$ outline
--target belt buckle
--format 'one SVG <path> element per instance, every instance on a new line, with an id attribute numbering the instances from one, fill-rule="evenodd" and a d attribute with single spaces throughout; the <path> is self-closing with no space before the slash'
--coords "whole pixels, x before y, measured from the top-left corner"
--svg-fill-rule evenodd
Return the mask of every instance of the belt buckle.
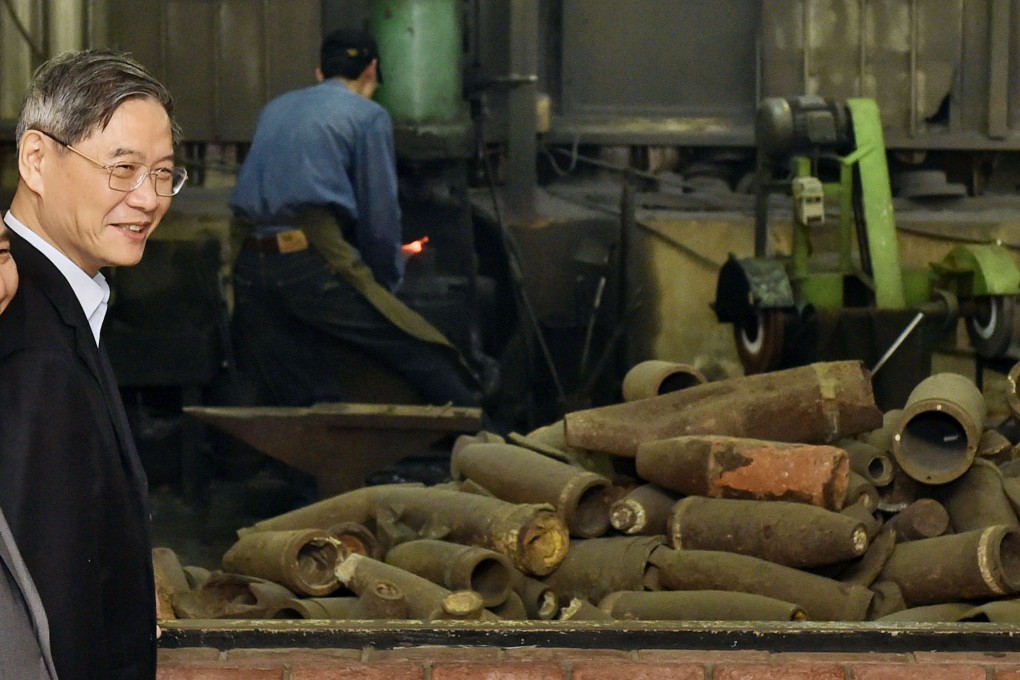
<path id="1" fill-rule="evenodd" d="M 303 231 L 298 229 L 277 233 L 275 238 L 279 253 L 284 254 L 302 251 L 308 248 L 308 241 Z"/>

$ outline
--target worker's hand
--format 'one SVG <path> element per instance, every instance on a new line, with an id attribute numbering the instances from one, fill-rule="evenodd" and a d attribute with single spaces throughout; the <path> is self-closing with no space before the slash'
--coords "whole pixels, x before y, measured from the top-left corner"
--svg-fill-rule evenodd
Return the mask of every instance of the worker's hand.
<path id="1" fill-rule="evenodd" d="M 410 258 L 423 252 L 425 246 L 429 241 L 429 236 L 423 236 L 423 237 L 414 241 L 401 245 L 401 252 L 405 260 L 410 259 Z"/>

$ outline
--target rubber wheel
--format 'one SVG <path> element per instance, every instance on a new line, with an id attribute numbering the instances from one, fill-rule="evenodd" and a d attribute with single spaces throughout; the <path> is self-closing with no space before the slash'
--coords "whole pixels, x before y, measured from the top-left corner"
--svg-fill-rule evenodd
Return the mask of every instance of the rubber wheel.
<path id="1" fill-rule="evenodd" d="M 970 341 L 978 356 L 985 358 L 997 358 L 1005 354 L 1013 339 L 1013 325 L 1016 303 L 1015 297 L 1010 296 L 989 296 L 975 299 L 975 314 L 967 319 L 966 327 Z"/>
<path id="2" fill-rule="evenodd" d="M 734 335 L 737 351 L 746 374 L 753 374 L 767 372 L 778 368 L 781 360 L 785 333 L 785 317 L 782 311 L 773 309 L 757 310 L 742 322 L 734 324 Z"/>

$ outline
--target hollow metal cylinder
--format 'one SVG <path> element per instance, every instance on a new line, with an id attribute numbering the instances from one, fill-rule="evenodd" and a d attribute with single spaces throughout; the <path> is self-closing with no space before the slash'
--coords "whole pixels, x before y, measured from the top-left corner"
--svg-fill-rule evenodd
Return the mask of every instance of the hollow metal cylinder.
<path id="1" fill-rule="evenodd" d="M 640 443 L 689 434 L 709 434 L 801 443 L 826 443 L 878 428 L 883 417 L 875 403 L 869 374 L 859 361 L 817 363 L 802 367 L 711 382 L 656 397 L 567 413 L 564 418 L 567 445 L 634 458 Z"/>
<path id="2" fill-rule="evenodd" d="M 849 463 L 850 469 L 863 477 L 877 487 L 883 486 L 891 483 L 895 472 L 895 464 L 890 455 L 886 452 L 873 445 L 863 441 L 851 439 L 839 440 L 835 445 L 846 451 Z"/>
<path id="3" fill-rule="evenodd" d="M 807 613 L 798 605 L 755 594 L 720 590 L 693 590 L 648 592 L 627 591 L 612 593 L 601 600 L 597 606 L 616 620 L 666 620 L 689 621 L 706 620 L 729 621 L 798 621 L 807 619 Z"/>
<path id="4" fill-rule="evenodd" d="M 613 503 L 610 508 L 610 522 L 614 529 L 629 535 L 665 535 L 670 510 L 680 496 L 655 484 L 644 484 L 633 489 L 622 498 Z"/>
<path id="5" fill-rule="evenodd" d="M 551 586 L 537 579 L 522 575 L 514 584 L 514 590 L 523 603 L 529 619 L 550 620 L 555 617 L 559 609 L 559 598 Z"/>
<path id="6" fill-rule="evenodd" d="M 925 484 L 941 484 L 950 482 L 964 474 L 975 458 L 988 407 L 983 396 L 972 380 L 956 373 L 937 373 L 920 382 L 909 395 L 898 426 L 893 437 L 892 453 L 899 467 L 912 478 Z"/>
<path id="7" fill-rule="evenodd" d="M 753 593 L 797 604 L 807 612 L 809 619 L 823 621 L 861 621 L 866 619 L 873 595 L 870 590 L 858 585 L 844 584 L 832 579 L 757 558 L 723 551 L 679 550 L 660 547 L 649 556 L 649 562 L 658 569 L 658 577 L 662 588 L 672 590 L 720 590 Z"/>
<path id="8" fill-rule="evenodd" d="M 622 384 L 622 394 L 624 401 L 634 401 L 667 393 L 706 383 L 707 379 L 698 369 L 687 363 L 658 360 L 646 360 L 635 365 L 625 374 Z"/>
<path id="9" fill-rule="evenodd" d="M 384 557 L 386 562 L 428 579 L 452 591 L 473 590 L 481 596 L 485 607 L 492 607 L 502 604 L 512 591 L 512 585 L 516 570 L 508 558 L 500 553 L 475 546 L 466 546 L 439 540 L 422 539 L 406 542 L 391 548 Z"/>
<path id="10" fill-rule="evenodd" d="M 797 501 L 835 510 L 843 508 L 850 474 L 846 452 L 833 446 L 788 443 L 739 437 L 711 435 L 689 435 L 643 443 L 637 448 L 636 467 L 639 477 L 682 494 L 724 498 Z"/>
<path id="11" fill-rule="evenodd" d="M 611 620 L 612 616 L 594 604 L 583 598 L 571 598 L 568 603 L 562 607 L 557 617 L 561 621 L 586 621 Z"/>
<path id="12" fill-rule="evenodd" d="M 603 476 L 553 459 L 525 448 L 509 444 L 478 442 L 476 438 L 465 435 L 459 438 L 454 445 L 451 460 L 451 474 L 456 479 L 469 479 L 479 484 L 500 499 L 514 503 L 548 503 L 555 507 L 573 535 L 584 538 L 599 537 L 609 528 L 609 501 L 610 480 Z"/>
<path id="13" fill-rule="evenodd" d="M 411 604 L 409 604 L 402 588 L 391 580 L 384 578 L 377 578 L 359 587 L 359 595 L 353 608 L 350 618 L 355 619 L 380 620 L 399 620 L 411 617 Z"/>
<path id="14" fill-rule="evenodd" d="M 959 534 L 899 543 L 886 564 L 880 578 L 898 583 L 909 606 L 943 603 L 971 599 L 999 597 L 1020 591 L 1020 530 L 1013 527 L 993 526 Z"/>
<path id="15" fill-rule="evenodd" d="M 326 596 L 340 587 L 334 572 L 335 565 L 344 557 L 344 550 L 340 542 L 324 530 L 314 529 L 303 530 L 259 532 L 243 536 L 223 555 L 222 564 L 224 571 L 258 577 L 282 584 L 294 592 L 315 597 Z"/>
<path id="16" fill-rule="evenodd" d="M 798 568 L 822 566 L 852 559 L 863 554 L 868 546 L 867 530 L 863 523 L 851 517 L 811 505 L 779 501 L 733 500 L 690 496 L 680 501 L 674 506 L 669 525 L 669 536 L 672 546 L 679 550 L 719 550 L 758 557 L 776 563 Z"/>

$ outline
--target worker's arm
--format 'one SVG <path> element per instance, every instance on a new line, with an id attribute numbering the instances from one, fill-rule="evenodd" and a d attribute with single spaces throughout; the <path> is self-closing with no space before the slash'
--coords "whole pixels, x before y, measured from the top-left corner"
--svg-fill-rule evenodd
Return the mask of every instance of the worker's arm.
<path id="1" fill-rule="evenodd" d="M 400 250 L 402 235 L 392 124 L 387 113 L 381 110 L 365 125 L 357 145 L 354 172 L 355 191 L 358 203 L 357 246 L 362 258 L 372 271 L 379 284 L 392 291 L 399 285 L 404 273 L 404 259 Z"/>

